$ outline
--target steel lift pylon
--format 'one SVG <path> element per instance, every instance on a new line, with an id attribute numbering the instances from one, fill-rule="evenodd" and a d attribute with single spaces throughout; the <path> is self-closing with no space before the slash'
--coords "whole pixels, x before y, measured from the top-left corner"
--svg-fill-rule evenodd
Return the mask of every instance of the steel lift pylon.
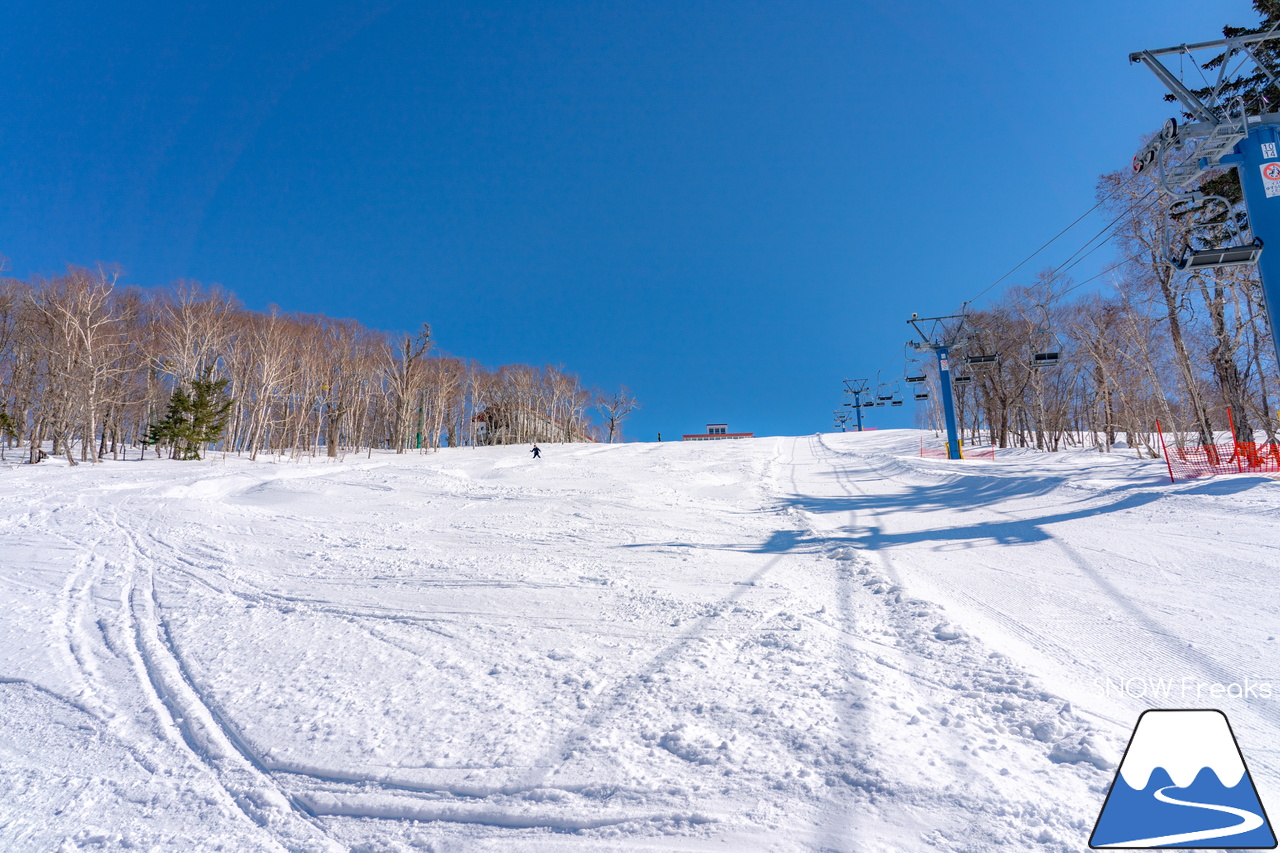
<path id="1" fill-rule="evenodd" d="M 908 322 L 919 336 L 918 340 L 909 341 L 908 345 L 919 351 L 932 351 L 937 359 L 939 374 L 939 391 L 942 398 L 947 435 L 947 459 L 962 459 L 956 418 L 950 358 L 952 350 L 969 341 L 973 337 L 966 332 L 966 315 L 962 314 L 920 319 L 915 313 Z"/>
<path id="2" fill-rule="evenodd" d="M 1208 172 L 1229 168 L 1237 169 L 1253 241 L 1236 246 L 1212 247 L 1189 245 L 1182 251 L 1171 253 L 1170 262 L 1178 269 L 1191 272 L 1238 264 L 1257 264 L 1272 338 L 1280 359 L 1280 238 L 1280 113 L 1258 111 L 1255 115 L 1241 97 L 1227 97 L 1224 93 L 1250 63 L 1271 84 L 1280 88 L 1280 80 L 1256 49 L 1261 43 L 1280 38 L 1275 26 L 1269 32 L 1131 53 L 1129 59 L 1150 69 L 1175 97 L 1191 120 L 1184 125 L 1171 118 L 1155 138 L 1136 154 L 1132 165 L 1136 173 L 1157 167 L 1161 188 L 1178 202 L 1193 205 L 1221 198 L 1205 195 L 1200 188 Z M 1203 99 L 1188 89 L 1172 70 L 1165 66 L 1160 57 L 1175 55 L 1194 60 L 1193 54 L 1208 50 L 1219 51 L 1215 78 Z"/>

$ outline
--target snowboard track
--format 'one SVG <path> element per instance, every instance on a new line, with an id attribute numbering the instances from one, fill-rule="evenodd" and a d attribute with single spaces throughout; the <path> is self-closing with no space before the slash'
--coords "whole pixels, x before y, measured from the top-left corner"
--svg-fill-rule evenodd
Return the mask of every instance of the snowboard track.
<path id="1" fill-rule="evenodd" d="M 550 790 L 574 794 L 597 786 L 591 784 L 547 785 L 546 776 L 557 765 L 553 757 L 533 768 L 535 775 L 514 784 L 435 783 L 275 761 L 261 754 L 200 684 L 175 639 L 156 590 L 157 574 L 173 570 L 214 594 L 230 595 L 268 607 L 301 606 L 346 618 L 381 641 L 396 644 L 360 620 L 371 619 L 423 627 L 456 642 L 457 637 L 424 623 L 448 623 L 446 619 L 387 609 L 341 606 L 325 600 L 277 595 L 218 573 L 181 554 L 179 548 L 157 537 L 130 530 L 117 507 L 112 519 L 95 519 L 124 535 L 127 556 L 122 588 L 122 622 L 141 685 L 162 728 L 175 732 L 191 756 L 211 774 L 237 808 L 288 850 L 303 853 L 322 848 L 342 849 L 325 826 L 325 818 L 348 818 L 384 821 L 438 821 L 519 829 L 577 832 L 635 822 L 698 825 L 717 822 L 717 816 L 697 810 L 598 810 L 591 816 L 547 810 L 535 814 L 501 799 Z M 612 707 L 623 707 L 622 699 L 679 654 L 712 618 L 706 617 L 654 658 L 646 669 L 622 681 L 590 722 L 576 730 L 548 755 L 556 754 L 606 720 Z M 87 589 L 93 582 L 82 570 L 69 581 L 68 589 Z M 80 665 L 83 642 L 76 642 L 77 668 L 86 673 L 91 667 Z"/>

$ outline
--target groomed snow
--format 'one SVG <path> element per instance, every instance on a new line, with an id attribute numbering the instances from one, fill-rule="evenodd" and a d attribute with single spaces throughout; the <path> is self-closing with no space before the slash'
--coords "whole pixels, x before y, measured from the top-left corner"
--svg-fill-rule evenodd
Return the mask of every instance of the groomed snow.
<path id="1" fill-rule="evenodd" d="M 1221 708 L 1228 715 L 1264 804 L 1280 812 L 1280 615 L 1274 588 L 1280 564 L 1280 483 L 1253 476 L 1169 485 L 1163 463 L 1120 454 L 1005 452 L 997 462 L 919 460 L 914 430 L 694 443 L 547 446 L 536 462 L 523 446 L 279 463 L 230 459 L 0 467 L 0 767 L 0 849 L 210 851 L 965 851 L 1083 851 L 1133 724 L 1146 707 Z"/>

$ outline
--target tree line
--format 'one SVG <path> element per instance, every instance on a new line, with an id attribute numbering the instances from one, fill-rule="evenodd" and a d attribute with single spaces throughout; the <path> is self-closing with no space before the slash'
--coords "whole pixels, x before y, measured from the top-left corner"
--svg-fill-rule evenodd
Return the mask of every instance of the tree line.
<path id="1" fill-rule="evenodd" d="M 381 449 L 401 453 L 450 446 L 620 439 L 622 419 L 636 406 L 628 392 L 599 393 L 560 366 L 505 365 L 495 369 L 435 351 L 428 326 L 409 334 L 392 334 L 324 315 L 248 310 L 224 289 L 186 282 L 155 290 L 121 286 L 119 272 L 104 268 L 71 268 L 62 276 L 0 280 L 0 453 L 22 452 L 34 463 L 48 450 L 73 464 L 121 458 L 131 449 L 153 448 L 179 458 L 197 458 L 205 447 L 257 458 L 263 454 L 338 456 Z M 593 408 L 605 414 L 604 431 L 591 422 Z"/>

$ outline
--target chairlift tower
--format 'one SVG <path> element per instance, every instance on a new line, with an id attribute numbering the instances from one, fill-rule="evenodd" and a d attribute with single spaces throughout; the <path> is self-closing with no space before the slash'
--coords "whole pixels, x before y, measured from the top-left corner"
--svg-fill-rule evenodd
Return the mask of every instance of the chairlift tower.
<path id="1" fill-rule="evenodd" d="M 854 402 L 851 407 L 854 411 L 856 415 L 856 425 L 858 433 L 863 431 L 862 410 L 863 406 L 861 400 L 861 396 L 868 393 L 868 379 L 862 379 L 854 380 L 852 379 L 844 379 L 843 381 L 846 387 L 845 393 L 853 395 Z"/>
<path id="2" fill-rule="evenodd" d="M 917 351 L 932 351 L 937 358 L 940 382 L 940 394 L 942 398 L 947 435 L 947 459 L 962 459 L 956 419 L 950 363 L 951 351 L 969 341 L 971 337 L 966 331 L 967 318 L 964 313 L 942 317 L 920 318 L 915 314 L 907 321 L 915 330 L 920 339 L 907 342 Z"/>
<path id="3" fill-rule="evenodd" d="M 1280 123 L 1280 113 L 1252 114 L 1242 97 L 1225 98 L 1224 90 L 1249 63 L 1273 85 L 1280 86 L 1280 81 L 1254 48 L 1258 43 L 1280 38 L 1274 26 L 1270 32 L 1132 53 L 1129 61 L 1146 65 L 1180 103 L 1192 120 L 1180 126 L 1176 119 L 1170 119 L 1158 135 L 1136 155 L 1132 164 L 1136 173 L 1157 166 L 1161 188 L 1179 205 L 1223 200 L 1204 195 L 1199 189 L 1207 172 L 1229 168 L 1237 168 L 1254 243 L 1239 246 L 1204 248 L 1191 247 L 1179 258 L 1170 258 L 1176 268 L 1193 272 L 1228 265 L 1257 264 L 1273 342 L 1280 360 Z M 1215 81 L 1204 100 L 1189 90 L 1159 57 L 1180 55 L 1196 62 L 1193 54 L 1206 50 L 1218 51 L 1222 56 Z"/>

